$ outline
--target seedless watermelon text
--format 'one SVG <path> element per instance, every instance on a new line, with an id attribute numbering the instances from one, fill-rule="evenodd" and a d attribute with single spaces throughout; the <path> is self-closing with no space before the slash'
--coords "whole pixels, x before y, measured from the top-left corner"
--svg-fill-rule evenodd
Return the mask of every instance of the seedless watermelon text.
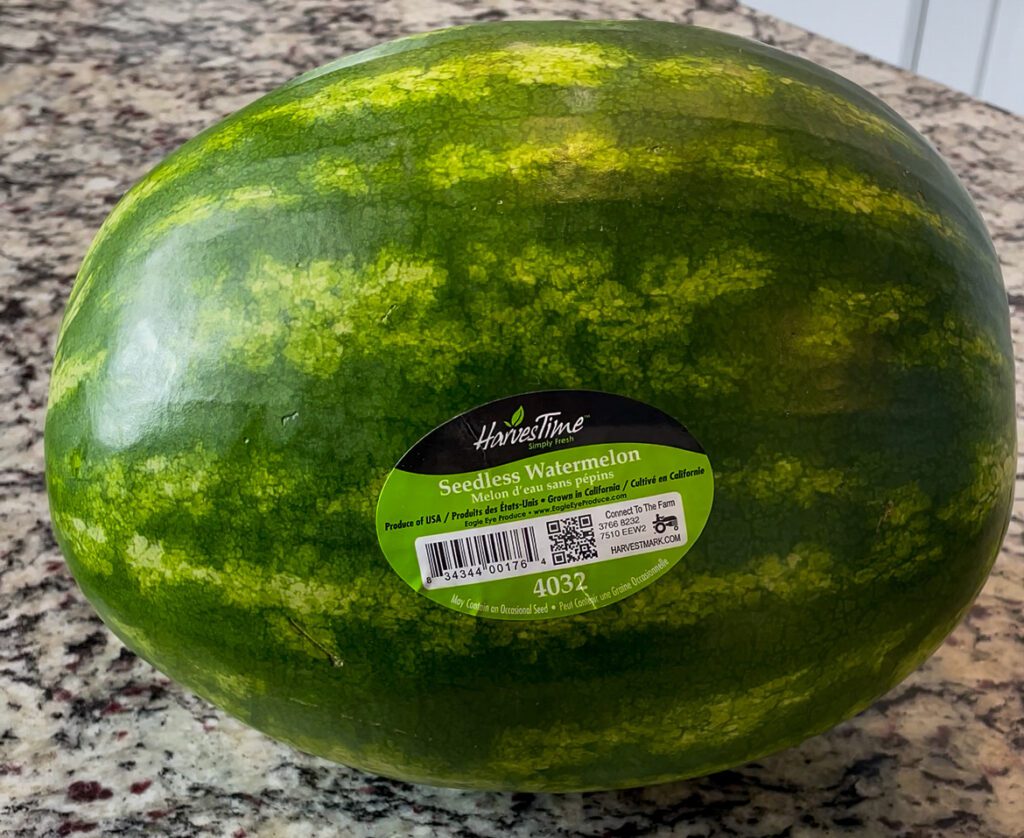
<path id="1" fill-rule="evenodd" d="M 474 477 L 463 480 L 440 479 L 437 484 L 439 492 L 443 496 L 517 486 L 525 482 L 578 475 L 629 463 L 639 462 L 641 458 L 640 452 L 635 449 L 620 451 L 610 448 L 605 454 L 598 456 L 590 456 L 574 460 L 560 461 L 545 464 L 529 463 L 524 464 L 523 469 L 496 474 L 489 470 L 478 472 Z M 590 482 L 581 476 L 576 480 L 577 485 L 586 485 Z"/>

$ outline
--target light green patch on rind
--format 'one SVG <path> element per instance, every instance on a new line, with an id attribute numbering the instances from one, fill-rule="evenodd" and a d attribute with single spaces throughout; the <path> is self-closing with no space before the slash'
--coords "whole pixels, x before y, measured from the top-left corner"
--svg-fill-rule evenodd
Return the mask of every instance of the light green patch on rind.
<path id="1" fill-rule="evenodd" d="M 631 596 L 632 607 L 622 615 L 622 629 L 637 628 L 655 615 L 659 624 L 672 627 L 698 625 L 704 620 L 721 613 L 765 608 L 769 602 L 775 607 L 799 607 L 799 603 L 809 603 L 817 596 L 835 591 L 838 585 L 836 563 L 831 553 L 823 544 L 797 543 L 786 555 L 766 554 L 753 557 L 747 567 L 733 572 L 720 574 L 694 573 L 683 568 Z"/>
<path id="2" fill-rule="evenodd" d="M 182 200 L 155 219 L 139 234 L 144 237 L 139 241 L 145 241 L 147 236 L 159 236 L 177 228 L 205 221 L 215 214 L 249 211 L 277 212 L 300 205 L 305 199 L 303 195 L 285 193 L 271 185 L 242 186 L 211 194 L 201 194 Z"/>
<path id="3" fill-rule="evenodd" d="M 136 488 L 131 492 L 139 509 L 154 511 L 160 509 L 184 511 L 196 518 L 209 514 L 215 510 L 210 493 L 220 480 L 217 461 L 199 444 L 193 451 L 174 456 L 160 455 L 147 458 L 141 462 L 141 472 L 152 477 L 142 487 Z M 111 487 L 111 495 L 118 489 Z M 121 491 L 125 492 L 121 483 Z"/>
<path id="4" fill-rule="evenodd" d="M 625 49 L 594 43 L 532 44 L 523 42 L 494 50 L 489 50 L 441 60 L 426 66 L 409 66 L 373 75 L 341 74 L 309 94 L 268 108 L 251 118 L 261 122 L 283 118 L 300 122 L 328 120 L 369 109 L 392 109 L 444 99 L 469 102 L 500 94 L 503 85 L 571 87 L 596 87 L 607 79 L 610 73 L 624 66 L 632 57 Z"/>
<path id="5" fill-rule="evenodd" d="M 642 64 L 643 75 L 671 82 L 677 86 L 703 90 L 713 87 L 727 87 L 735 93 L 762 98 L 769 97 L 781 87 L 794 85 L 794 81 L 787 77 L 780 77 L 763 67 L 747 62 L 742 63 L 730 61 L 719 54 L 711 56 L 694 54 L 654 60 Z"/>
<path id="6" fill-rule="evenodd" d="M 184 176 L 200 167 L 208 158 L 204 150 L 191 146 L 153 169 L 140 180 L 124 195 L 104 221 L 90 247 L 83 264 L 83 273 L 91 277 L 91 260 L 95 253 L 99 252 L 104 241 L 112 234 L 147 201 Z"/>
<path id="7" fill-rule="evenodd" d="M 597 175 L 620 174 L 654 177 L 668 174 L 679 168 L 679 160 L 648 146 L 623 147 L 613 136 L 593 131 L 577 131 L 556 144 L 523 143 L 509 148 L 496 150 L 464 143 L 446 145 L 431 154 L 422 164 L 430 185 L 439 189 L 446 189 L 463 182 L 477 182 L 509 177 L 520 180 L 534 179 L 548 174 L 549 169 L 577 168 Z"/>
<path id="8" fill-rule="evenodd" d="M 781 99 L 795 101 L 809 112 L 825 115 L 850 129 L 859 129 L 874 135 L 890 139 L 915 149 L 920 143 L 897 125 L 840 95 L 750 62 L 730 61 L 720 54 L 712 55 L 683 55 L 642 64 L 641 78 L 654 78 L 699 92 L 714 92 L 718 96 L 741 101 L 753 98 L 768 101 Z"/>
<path id="9" fill-rule="evenodd" d="M 95 522 L 90 523 L 67 512 L 55 511 L 53 514 L 54 522 L 73 555 L 92 573 L 103 576 L 109 576 L 113 571 L 113 564 L 108 555 L 107 534 L 103 526 Z"/>
<path id="10" fill-rule="evenodd" d="M 272 569 L 283 556 L 239 555 L 217 567 L 206 565 L 204 556 L 193 557 L 180 549 L 135 533 L 125 547 L 125 570 L 135 581 L 142 596 L 154 597 L 171 587 L 195 584 L 217 591 L 225 604 L 238 607 L 254 613 L 266 609 L 280 608 L 304 618 L 317 618 L 342 612 L 346 603 L 353 601 L 358 595 L 356 590 L 347 591 L 341 586 L 325 581 Z M 317 548 L 306 544 L 301 550 L 315 553 Z M 289 628 L 286 634 L 290 642 L 294 629 Z"/>
<path id="11" fill-rule="evenodd" d="M 560 751 L 559 763 L 586 765 L 591 750 L 599 745 L 603 750 L 610 745 L 633 747 L 642 742 L 644 750 L 656 754 L 671 754 L 700 743 L 713 733 L 716 743 L 722 744 L 756 731 L 764 722 L 766 716 L 783 711 L 786 706 L 806 700 L 804 691 L 793 688 L 809 678 L 812 669 L 806 668 L 764 682 L 741 693 L 720 693 L 716 696 L 702 696 L 698 702 L 679 701 L 675 706 L 643 706 L 644 702 L 638 701 L 620 723 L 598 730 L 584 730 L 572 723 L 542 730 L 515 728 L 502 733 L 494 751 L 494 765 L 499 770 L 513 770 L 512 760 L 521 765 L 521 758 L 514 758 L 513 753 L 525 750 L 535 755 L 535 763 L 546 764 Z M 650 718 L 659 718 L 660 724 L 653 730 L 649 723 Z"/>
<path id="12" fill-rule="evenodd" d="M 748 60 L 734 61 L 722 53 L 681 55 L 670 58 L 649 59 L 619 47 L 598 43 L 535 44 L 519 43 L 501 49 L 472 53 L 422 66 L 408 66 L 367 78 L 341 73 L 310 96 L 279 105 L 253 117 L 261 121 L 283 116 L 311 119 L 329 119 L 367 107 L 392 109 L 445 97 L 465 102 L 499 94 L 501 84 L 596 87 L 607 81 L 628 78 L 641 89 L 651 89 L 667 83 L 670 90 L 685 89 L 721 102 L 772 102 L 780 99 L 809 113 L 829 117 L 848 131 L 855 128 L 917 150 L 921 143 L 895 123 L 838 94 L 810 84 Z"/>
<path id="13" fill-rule="evenodd" d="M 72 541 L 71 554 L 88 569 L 109 574 L 114 566 L 132 549 L 144 551 L 147 546 L 140 543 L 132 545 L 133 538 L 152 516 L 168 513 L 188 516 L 196 522 L 213 512 L 213 492 L 228 473 L 221 462 L 207 451 L 200 442 L 192 450 L 172 455 L 160 455 L 138 461 L 116 456 L 106 458 L 101 466 L 94 465 L 77 450 L 68 451 L 66 464 L 60 472 L 52 472 L 52 482 L 63 491 L 69 491 L 69 482 L 73 480 L 76 497 L 75 514 L 55 508 L 54 519 L 57 530 Z M 79 533 L 88 533 L 95 527 L 103 528 L 105 540 L 78 544 Z M 146 558 L 155 559 L 155 555 L 140 553 L 144 562 Z M 82 519 L 80 524 L 73 523 L 73 518 Z"/>
<path id="14" fill-rule="evenodd" d="M 358 162 L 349 157 L 335 154 L 325 154 L 299 170 L 299 178 L 312 184 L 316 191 L 327 195 L 339 193 L 349 196 L 365 196 L 369 191 L 366 177 Z"/>
<path id="15" fill-rule="evenodd" d="M 62 340 L 70 325 L 74 321 L 93 286 L 94 272 L 86 271 L 83 267 L 80 271 L 72 288 L 58 332 L 57 341 L 58 353 L 54 361 L 60 361 L 60 348 Z M 95 241 L 90 248 L 90 252 L 96 245 Z"/>
<path id="16" fill-rule="evenodd" d="M 144 596 L 153 596 L 166 585 L 185 582 L 207 584 L 222 583 L 219 573 L 208 567 L 189 563 L 188 558 L 181 550 L 168 550 L 159 541 L 151 541 L 141 535 L 135 534 L 127 544 L 125 550 L 126 563 Z"/>
<path id="17" fill-rule="evenodd" d="M 996 336 L 988 331 L 982 331 L 970 321 L 949 313 L 938 324 L 929 319 L 927 331 L 920 335 L 912 348 L 896 355 L 895 360 L 904 367 L 911 368 L 926 365 L 942 370 L 968 362 L 980 362 L 981 366 L 990 370 L 1002 369 L 1006 362 L 1005 355 L 1000 349 Z"/>
<path id="18" fill-rule="evenodd" d="M 114 504 L 130 503 L 138 519 L 144 520 L 147 515 L 162 511 L 174 511 L 187 514 L 196 521 L 215 511 L 213 492 L 228 475 L 224 472 L 222 461 L 206 449 L 201 442 L 190 450 L 176 454 L 150 457 L 138 463 L 123 464 L 119 459 L 110 461 L 97 484 L 99 496 Z M 129 469 L 141 471 L 143 479 L 129 479 Z"/>
<path id="19" fill-rule="evenodd" d="M 247 673 L 229 672 L 213 668 L 207 668 L 195 674 L 197 690 L 213 703 L 237 714 L 250 706 L 254 698 L 267 694 L 268 688 L 266 680 Z"/>
<path id="20" fill-rule="evenodd" d="M 770 285 L 775 276 L 773 259 L 742 242 L 727 241 L 700 260 L 655 256 L 639 267 L 636 281 L 629 284 L 614 277 L 615 258 L 611 249 L 597 245 L 554 247 L 531 242 L 519 253 L 503 259 L 482 245 L 469 245 L 466 259 L 468 278 L 479 291 L 470 297 L 469 321 L 490 323 L 491 328 L 465 336 L 473 352 L 499 354 L 507 350 L 509 341 L 519 341 L 522 334 L 534 334 L 538 323 L 544 323 L 545 340 L 527 340 L 518 348 L 523 364 L 570 386 L 577 378 L 576 368 L 558 348 L 576 342 L 584 329 L 611 350 L 601 360 L 609 374 L 636 376 L 635 352 L 646 352 L 642 374 L 694 387 L 725 391 L 744 375 L 743 364 L 754 359 L 723 358 L 723 369 L 708 369 L 703 362 L 689 365 L 679 352 L 651 354 L 648 348 L 659 335 L 670 336 L 676 348 L 690 343 L 690 332 L 698 315 L 731 294 L 739 298 Z M 498 307 L 489 304 L 488 288 L 522 288 L 530 292 L 521 304 Z M 574 312 L 573 319 L 563 316 L 566 310 Z"/>
<path id="21" fill-rule="evenodd" d="M 844 469 L 815 467 L 791 455 L 772 454 L 762 447 L 755 457 L 742 464 L 726 460 L 715 471 L 716 484 L 740 495 L 748 495 L 760 503 L 794 504 L 807 510 L 824 497 L 833 498 L 847 497 L 862 486 L 861 481 Z"/>
<path id="22" fill-rule="evenodd" d="M 942 521 L 969 522 L 975 530 L 981 530 L 992 510 L 999 507 L 1006 485 L 1013 485 L 1017 459 L 1012 437 L 1005 437 L 974 445 L 970 483 L 939 511 L 938 516 Z"/>
<path id="23" fill-rule="evenodd" d="M 53 410 L 69 395 L 75 391 L 82 383 L 93 376 L 102 369 L 107 356 L 108 351 L 101 349 L 88 356 L 84 357 L 77 355 L 63 355 L 57 359 L 51 376 L 48 399 L 48 410 Z"/>
<path id="24" fill-rule="evenodd" d="M 919 564 L 941 558 L 944 546 L 936 535 L 933 502 L 916 481 L 896 488 L 888 493 L 881 507 L 871 547 L 871 560 L 864 569 L 855 574 L 856 582 L 868 582 L 874 579 L 886 578 L 899 580 L 913 578 L 920 570 Z"/>
<path id="25" fill-rule="evenodd" d="M 635 347 L 639 353 L 655 334 L 671 335 L 676 347 L 689 345 L 693 338 L 694 325 L 702 314 L 727 298 L 741 299 L 770 285 L 777 278 L 774 260 L 771 255 L 758 250 L 743 242 L 727 241 L 697 262 L 683 256 L 668 258 L 659 255 L 651 257 L 641 269 L 635 293 L 628 298 L 631 304 L 619 318 L 601 323 L 601 334 L 609 336 L 613 345 Z M 704 353 L 696 364 L 689 361 L 677 350 L 654 352 L 647 364 L 652 380 L 658 378 L 675 383 L 697 392 L 732 393 L 749 373 L 749 367 L 757 362 L 755 351 L 744 356 L 732 351 L 722 354 Z M 637 329 L 636 322 L 644 323 L 644 329 Z"/>
<path id="26" fill-rule="evenodd" d="M 668 259 L 661 255 L 651 257 L 642 269 L 639 277 L 638 290 L 647 301 L 661 301 L 670 304 L 650 312 L 644 321 L 658 328 L 671 329 L 684 329 L 691 325 L 701 309 L 712 306 L 727 296 L 744 294 L 765 287 L 775 278 L 774 260 L 771 254 L 759 250 L 745 243 L 728 242 L 707 254 L 695 265 L 688 257 L 679 256 Z"/>
<path id="27" fill-rule="evenodd" d="M 510 257 L 506 262 L 504 272 L 513 288 L 519 286 L 544 294 L 543 289 L 552 289 L 560 300 L 563 294 L 571 295 L 573 303 L 583 304 L 592 291 L 608 280 L 611 272 L 611 254 L 608 249 L 599 246 L 553 247 L 532 242 L 520 252 Z M 590 308 L 574 309 L 581 319 L 594 319 L 599 313 Z M 556 302 L 553 300 L 541 300 L 542 304 Z"/>
<path id="28" fill-rule="evenodd" d="M 265 258 L 254 263 L 244 281 L 245 297 L 235 305 L 206 308 L 200 315 L 199 334 L 225 342 L 235 362 L 254 370 L 265 370 L 281 357 L 304 374 L 324 379 L 336 373 L 346 351 L 372 352 L 415 348 L 422 339 L 416 329 L 388 329 L 388 319 L 398 311 L 426 324 L 438 290 L 446 283 L 447 273 L 440 265 L 419 255 L 393 248 L 384 248 L 373 262 L 357 268 L 352 260 L 317 260 L 296 266 Z M 455 334 L 445 338 L 454 356 L 460 351 Z"/>
<path id="29" fill-rule="evenodd" d="M 910 324 L 927 324 L 931 318 L 927 307 L 933 298 L 926 289 L 897 285 L 887 285 L 871 290 L 852 290 L 841 282 L 830 280 L 818 285 L 798 313 L 794 314 L 789 324 L 791 332 L 790 349 L 803 359 L 820 363 L 839 364 L 875 350 L 874 344 L 864 339 L 874 335 L 891 335 Z"/>

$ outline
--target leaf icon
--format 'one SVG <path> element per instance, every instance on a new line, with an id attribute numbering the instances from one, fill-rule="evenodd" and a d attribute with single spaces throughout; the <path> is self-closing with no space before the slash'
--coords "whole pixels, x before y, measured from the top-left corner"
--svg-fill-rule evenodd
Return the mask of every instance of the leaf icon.
<path id="1" fill-rule="evenodd" d="M 509 428 L 513 427 L 512 426 L 512 425 L 508 420 L 504 421 L 504 425 Z"/>
<path id="2" fill-rule="evenodd" d="M 519 406 L 513 414 L 511 418 L 511 427 L 519 426 L 523 422 L 524 416 L 524 410 L 522 406 Z"/>

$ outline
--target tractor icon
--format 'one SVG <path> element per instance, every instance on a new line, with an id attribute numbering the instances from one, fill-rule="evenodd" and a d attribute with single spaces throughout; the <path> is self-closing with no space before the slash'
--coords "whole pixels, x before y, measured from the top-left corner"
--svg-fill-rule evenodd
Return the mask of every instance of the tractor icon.
<path id="1" fill-rule="evenodd" d="M 657 515 L 656 516 L 653 523 L 654 530 L 659 534 L 663 533 L 670 527 L 678 532 L 679 526 L 676 516 L 670 515 L 665 516 Z"/>

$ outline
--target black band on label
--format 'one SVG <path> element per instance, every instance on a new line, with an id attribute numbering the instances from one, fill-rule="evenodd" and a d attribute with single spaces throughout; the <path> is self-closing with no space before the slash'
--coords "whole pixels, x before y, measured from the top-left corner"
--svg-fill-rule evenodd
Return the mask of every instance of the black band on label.
<path id="1" fill-rule="evenodd" d="M 414 445 L 397 464 L 397 469 L 420 474 L 459 474 L 506 464 L 547 451 L 604 443 L 629 442 L 658 444 L 703 453 L 703 448 L 678 421 L 656 408 L 629 398 L 599 391 L 581 390 L 550 390 L 517 395 L 497 400 L 472 409 L 436 428 Z"/>

